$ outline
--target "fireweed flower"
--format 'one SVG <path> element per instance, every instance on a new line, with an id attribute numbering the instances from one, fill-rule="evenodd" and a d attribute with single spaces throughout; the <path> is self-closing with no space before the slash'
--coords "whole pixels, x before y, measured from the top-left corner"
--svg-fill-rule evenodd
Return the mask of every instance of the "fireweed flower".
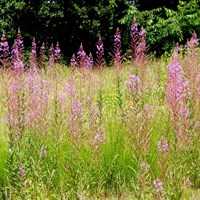
<path id="1" fill-rule="evenodd" d="M 13 46 L 12 45 L 11 55 L 11 59 L 13 65 L 13 61 L 17 59 L 19 59 L 19 52 L 16 45 L 16 41 L 15 39 Z"/>
<path id="2" fill-rule="evenodd" d="M 69 80 L 70 81 L 66 82 L 66 90 L 69 96 L 71 97 L 75 95 L 76 93 L 75 87 L 75 83 L 73 77 L 71 76 L 70 75 Z"/>
<path id="3" fill-rule="evenodd" d="M 44 59 L 45 53 L 45 45 L 43 41 L 41 48 L 40 46 L 40 50 L 39 57 L 40 55 L 39 60 L 39 65 L 42 69 L 44 67 L 45 57 Z"/>
<path id="4" fill-rule="evenodd" d="M 131 51 L 132 60 L 136 62 L 136 65 L 141 66 L 141 65 L 145 60 L 146 57 L 145 54 L 147 50 L 146 39 L 146 31 L 143 26 L 138 31 L 138 26 L 135 19 L 134 20 L 133 22 L 132 22 L 130 34 L 130 42 L 129 47 Z"/>
<path id="5" fill-rule="evenodd" d="M 114 36 L 114 42 L 119 45 L 121 46 L 121 34 L 119 28 L 117 28 Z"/>
<path id="6" fill-rule="evenodd" d="M 61 50 L 59 46 L 59 43 L 57 42 L 54 52 L 55 60 L 54 58 L 55 62 L 56 63 L 60 63 L 61 57 Z"/>
<path id="7" fill-rule="evenodd" d="M 133 95 L 138 96 L 140 91 L 140 83 L 139 85 L 140 81 L 140 78 L 138 76 L 132 75 L 131 75 L 129 79 L 130 80 L 125 82 L 128 88 L 133 94 Z"/>
<path id="8" fill-rule="evenodd" d="M 91 51 L 88 58 L 88 67 L 91 68 L 93 67 L 94 63 L 93 57 Z"/>
<path id="9" fill-rule="evenodd" d="M 21 59 L 20 58 L 18 49 L 16 45 L 16 43 L 14 43 L 13 48 L 11 53 L 12 57 L 11 56 L 12 60 L 12 68 L 15 72 L 20 73 L 22 73 L 24 70 L 24 65 Z"/>
<path id="10" fill-rule="evenodd" d="M 154 191 L 156 194 L 162 193 L 163 189 L 163 183 L 158 179 L 157 179 L 153 181 Z"/>
<path id="11" fill-rule="evenodd" d="M 44 55 L 45 51 L 45 43 L 43 42 L 41 47 L 40 48 L 40 55 Z"/>
<path id="12" fill-rule="evenodd" d="M 38 56 L 36 54 L 36 46 L 35 37 L 34 37 L 32 42 L 31 55 L 34 57 Z"/>
<path id="13" fill-rule="evenodd" d="M 131 25 L 131 36 L 135 35 L 137 33 L 138 35 L 138 26 L 135 19 L 134 19 Z"/>
<path id="14" fill-rule="evenodd" d="M 102 39 L 100 36 L 96 46 L 97 49 L 96 54 L 98 55 L 102 55 L 103 57 L 104 53 L 104 49 Z"/>
<path id="15" fill-rule="evenodd" d="M 7 59 L 9 56 L 10 55 L 9 46 L 7 39 L 4 33 L 3 33 L 0 44 L 1 48 L 0 46 L 1 57 L 3 60 Z"/>
<path id="16" fill-rule="evenodd" d="M 145 36 L 146 35 L 146 31 L 143 26 L 142 26 L 139 32 L 139 36 Z"/>
<path id="17" fill-rule="evenodd" d="M 187 89 L 188 91 L 188 86 L 187 82 L 184 82 L 184 80 L 182 68 L 178 60 L 177 54 L 175 51 L 172 59 L 169 64 L 168 69 L 168 79 L 166 87 L 166 99 L 170 107 L 172 114 L 173 121 L 175 134 L 176 135 L 176 139 L 180 139 L 180 141 L 184 139 L 186 140 L 187 138 L 187 119 L 188 115 L 189 115 L 187 106 L 185 102 L 186 94 Z M 185 138 L 181 138 L 179 137 L 184 137 Z"/>
<path id="18" fill-rule="evenodd" d="M 121 52 L 121 33 L 119 29 L 118 27 L 114 36 L 114 45 L 113 56 L 114 64 L 116 67 L 120 67 L 121 65 L 121 59 L 122 61 Z"/>
<path id="19" fill-rule="evenodd" d="M 71 119 L 69 124 L 69 128 L 70 132 L 73 136 L 74 137 L 75 137 L 79 136 L 82 132 L 82 116 L 83 118 L 82 109 L 82 104 L 80 102 L 73 100 L 73 102 L 71 102 L 70 111 L 71 111 L 70 115 Z M 73 98 L 72 96 L 71 98 Z"/>
<path id="20" fill-rule="evenodd" d="M 79 48 L 79 51 L 77 53 L 77 57 L 78 59 L 85 58 L 86 54 L 83 47 L 82 42 Z"/>
<path id="21" fill-rule="evenodd" d="M 98 43 L 97 41 L 96 48 L 96 66 L 100 68 L 101 70 L 104 65 L 104 58 L 103 60 L 104 52 L 104 47 L 103 42 L 101 37 L 99 35 Z"/>
<path id="22" fill-rule="evenodd" d="M 174 50 L 178 53 L 180 53 L 180 46 L 178 42 L 177 42 L 175 47 Z"/>
<path id="23" fill-rule="evenodd" d="M 99 145 L 104 144 L 105 144 L 105 138 L 106 138 L 104 134 L 101 134 L 97 133 L 94 138 L 94 144 L 97 149 Z"/>
<path id="24" fill-rule="evenodd" d="M 137 44 L 135 48 L 136 48 L 135 53 L 136 53 L 135 56 L 135 60 L 137 65 L 140 66 L 141 64 L 145 59 L 145 54 L 147 50 L 146 39 L 146 29 L 145 31 L 144 27 L 141 27 L 140 31 L 138 35 L 138 39 Z"/>
<path id="25" fill-rule="evenodd" d="M 165 153 L 169 152 L 169 147 L 168 140 L 164 137 L 162 136 L 158 142 L 158 152 Z"/>
<path id="26" fill-rule="evenodd" d="M 85 67 L 86 57 L 87 57 L 83 47 L 82 42 L 79 48 L 79 51 L 77 53 L 77 61 L 78 67 L 83 68 Z"/>
<path id="27" fill-rule="evenodd" d="M 187 51 L 189 47 L 187 43 L 184 45 L 184 50 Z"/>
<path id="28" fill-rule="evenodd" d="M 25 50 L 24 51 L 24 46 L 23 37 L 22 37 L 20 29 L 18 27 L 18 32 L 16 40 L 16 46 L 19 52 L 20 57 L 21 57 Z"/>
<path id="29" fill-rule="evenodd" d="M 85 65 L 87 68 L 92 68 L 94 63 L 92 53 L 90 52 L 89 56 L 86 56 Z"/>
<path id="30" fill-rule="evenodd" d="M 166 94 L 167 99 L 171 106 L 172 110 L 176 109 L 180 109 L 176 107 L 179 106 L 180 108 L 179 102 L 181 102 L 184 98 L 185 97 L 184 90 L 186 84 L 185 83 L 183 79 L 183 75 L 182 68 L 179 62 L 175 57 L 170 63 L 168 67 L 168 78 Z"/>
<path id="31" fill-rule="evenodd" d="M 129 46 L 131 53 L 132 60 L 135 60 L 137 53 L 136 51 L 137 49 L 139 37 L 138 30 L 138 26 L 135 19 L 134 19 L 131 25 L 130 30 L 130 42 Z"/>
<path id="32" fill-rule="evenodd" d="M 50 49 L 49 50 L 49 65 L 52 66 L 53 66 L 54 62 L 54 46 L 52 42 Z"/>
<path id="33" fill-rule="evenodd" d="M 30 126 L 38 126 L 39 124 L 40 121 L 40 125 L 43 121 L 43 117 L 46 112 L 46 109 L 49 102 L 49 90 L 47 86 L 47 81 L 45 80 L 39 80 L 31 73 L 29 73 L 26 78 L 25 83 L 28 87 L 29 98 L 28 101 L 28 110 L 29 122 Z"/>
<path id="34" fill-rule="evenodd" d="M 193 34 L 190 40 L 190 44 L 191 43 L 193 47 L 197 48 L 198 46 L 198 38 L 196 32 L 193 32 Z"/>
<path id="35" fill-rule="evenodd" d="M 73 54 L 70 61 L 70 66 L 75 68 L 76 66 L 77 68 L 77 63 L 75 54 Z"/>
<path id="36" fill-rule="evenodd" d="M 82 117 L 82 107 L 81 103 L 77 102 L 73 102 L 71 108 L 71 117 L 72 121 L 75 121 L 77 118 Z"/>

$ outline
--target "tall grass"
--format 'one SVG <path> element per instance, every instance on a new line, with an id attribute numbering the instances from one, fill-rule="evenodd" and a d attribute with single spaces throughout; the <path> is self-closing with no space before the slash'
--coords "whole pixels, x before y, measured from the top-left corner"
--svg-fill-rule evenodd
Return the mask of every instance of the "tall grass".
<path id="1" fill-rule="evenodd" d="M 72 56 L 70 69 L 60 63 L 60 49 L 58 43 L 50 48 L 48 64 L 46 60 L 44 43 L 40 49 L 40 55 L 37 59 L 35 38 L 33 39 L 31 52 L 29 58 L 29 64 L 25 65 L 23 39 L 19 30 L 18 35 L 10 56 L 8 44 L 4 34 L 2 43 L 3 49 L 0 72 L 0 131 L 1 135 L 0 146 L 0 181 L 1 199 L 143 199 L 188 199 L 198 193 L 200 185 L 200 136 L 200 64 L 197 34 L 193 34 L 184 51 L 177 44 L 172 56 L 164 56 L 160 59 L 151 59 L 146 55 L 147 47 L 145 40 L 145 31 L 142 26 L 139 32 L 135 20 L 131 26 L 130 61 L 124 62 L 121 50 L 121 32 L 117 29 L 114 39 L 114 49 L 112 53 L 113 67 L 105 67 L 103 42 L 100 36 L 96 46 L 97 50 L 96 60 L 93 60 L 92 53 L 87 56 L 82 44 L 77 54 Z"/>
<path id="2" fill-rule="evenodd" d="M 1 199 L 8 199 L 119 199 L 189 199 L 193 190 L 200 188 L 200 152 L 199 148 L 200 118 L 199 89 L 200 85 L 199 72 L 199 54 L 195 51 L 196 58 L 190 51 L 186 56 L 177 55 L 176 61 L 181 67 L 181 82 L 175 81 L 170 73 L 174 74 L 173 69 L 169 68 L 169 73 L 166 59 L 153 61 L 145 60 L 141 69 L 130 61 L 117 68 L 105 68 L 100 70 L 87 68 L 73 69 L 57 64 L 45 70 L 18 72 L 1 68 L 0 79 L 1 93 L 0 104 L 1 108 L 0 177 Z M 175 97 L 181 99 L 174 99 L 174 93 L 169 93 L 175 89 L 179 93 Z M 185 90 L 181 85 L 187 81 Z M 187 107 L 186 113 L 181 110 Z M 175 63 L 171 60 L 170 66 Z"/>

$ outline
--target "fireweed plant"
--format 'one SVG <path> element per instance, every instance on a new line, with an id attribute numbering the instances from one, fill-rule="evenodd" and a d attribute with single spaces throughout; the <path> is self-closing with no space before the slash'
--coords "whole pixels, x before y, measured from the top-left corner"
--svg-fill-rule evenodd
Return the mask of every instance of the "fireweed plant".
<path id="1" fill-rule="evenodd" d="M 103 39 L 99 37 L 96 47 L 96 55 L 86 54 L 82 43 L 77 53 L 72 56 L 69 69 L 61 64 L 61 51 L 58 43 L 51 46 L 47 57 L 45 53 L 45 43 L 37 45 L 34 37 L 29 58 L 29 62 L 25 63 L 23 39 L 20 30 L 10 50 L 5 34 L 1 37 L 0 50 L 1 65 L 0 72 L 0 132 L 1 136 L 0 147 L 0 181 L 1 199 L 123 199 L 187 199 L 199 197 L 198 191 L 200 186 L 200 152 L 199 148 L 200 144 L 200 71 L 199 46 L 197 34 L 194 32 L 191 38 L 184 47 L 176 44 L 173 54 L 169 57 L 163 57 L 158 60 L 147 57 L 146 31 L 134 21 L 130 31 L 130 40 L 131 60 L 124 63 L 121 48 L 121 31 L 117 28 L 114 38 L 112 57 L 113 61 L 113 67 L 105 67 Z"/>

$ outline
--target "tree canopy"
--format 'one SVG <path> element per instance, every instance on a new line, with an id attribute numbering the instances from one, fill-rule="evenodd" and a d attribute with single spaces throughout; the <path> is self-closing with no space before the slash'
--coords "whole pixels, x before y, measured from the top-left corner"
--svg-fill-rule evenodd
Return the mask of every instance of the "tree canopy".
<path id="1" fill-rule="evenodd" d="M 48 46 L 53 42 L 59 41 L 64 54 L 68 59 L 77 49 L 82 41 L 86 51 L 95 51 L 95 45 L 99 35 L 101 35 L 108 53 L 112 47 L 113 35 L 118 26 L 122 29 L 124 45 L 126 46 L 128 42 L 129 28 L 134 16 L 140 25 L 144 26 L 147 31 L 147 40 L 151 51 L 163 52 L 170 49 L 176 41 L 183 42 L 195 29 L 198 34 L 200 31 L 200 19 L 199 0 L 181 1 L 165 0 L 161 2 L 156 2 L 152 0 L 107 0 L 109 1 L 98 0 L 88 1 L 70 0 L 0 0 L 0 30 L 5 33 L 12 43 L 16 35 L 17 29 L 19 26 L 25 39 L 25 43 L 30 46 L 33 35 L 40 45 L 44 40 Z"/>

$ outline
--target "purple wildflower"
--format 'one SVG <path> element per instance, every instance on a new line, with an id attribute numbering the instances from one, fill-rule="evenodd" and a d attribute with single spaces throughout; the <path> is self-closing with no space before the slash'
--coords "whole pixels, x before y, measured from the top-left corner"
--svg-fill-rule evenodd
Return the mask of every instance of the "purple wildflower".
<path id="1" fill-rule="evenodd" d="M 193 47 L 197 48 L 198 46 L 198 38 L 196 32 L 194 31 L 192 36 L 190 40 L 190 44 L 191 43 Z"/>
<path id="2" fill-rule="evenodd" d="M 102 134 L 97 133 L 94 138 L 94 144 L 97 149 L 100 144 L 105 144 L 105 136 L 106 135 Z"/>
<path id="3" fill-rule="evenodd" d="M 83 47 L 82 42 L 79 48 L 79 51 L 77 53 L 77 63 L 80 68 L 84 68 L 85 67 L 86 55 L 86 54 Z"/>
<path id="4" fill-rule="evenodd" d="M 129 89 L 132 93 L 134 96 L 138 96 L 140 91 L 140 78 L 138 76 L 132 75 L 131 75 L 129 79 L 129 81 L 126 81 L 126 85 L 127 85 Z"/>
<path id="5" fill-rule="evenodd" d="M 121 33 L 119 29 L 120 28 L 117 28 L 114 36 L 114 42 L 118 45 L 120 45 L 119 48 L 121 45 Z"/>
<path id="6" fill-rule="evenodd" d="M 174 50 L 178 53 L 180 53 L 180 46 L 178 42 L 177 42 L 175 47 Z"/>
<path id="7" fill-rule="evenodd" d="M 79 49 L 79 52 L 78 50 L 77 55 L 78 59 L 83 58 L 87 55 L 86 54 L 83 47 L 82 42 Z"/>
<path id="8" fill-rule="evenodd" d="M 24 49 L 24 45 L 23 38 L 21 34 L 20 28 L 18 28 L 18 32 L 16 41 L 16 45 L 19 52 L 20 57 L 21 57 L 25 50 Z"/>
<path id="9" fill-rule="evenodd" d="M 45 43 L 43 42 L 41 47 L 40 48 L 40 55 L 44 55 L 45 51 Z"/>
<path id="10" fill-rule="evenodd" d="M 146 31 L 142 26 L 139 33 L 139 34 L 137 43 L 135 53 L 136 53 L 135 58 L 136 64 L 140 66 L 143 61 L 145 60 L 145 54 L 147 50 L 146 39 Z"/>
<path id="11" fill-rule="evenodd" d="M 138 31 L 138 26 L 135 19 L 134 19 L 131 25 L 130 32 L 130 42 L 129 47 L 131 51 L 131 54 L 132 60 L 135 60 L 137 53 L 136 51 L 137 49 L 139 36 Z"/>
<path id="12" fill-rule="evenodd" d="M 73 121 L 74 121 L 78 118 L 82 116 L 82 107 L 81 103 L 75 102 L 72 104 L 71 111 L 72 122 Z"/>
<path id="13" fill-rule="evenodd" d="M 168 67 L 168 78 L 166 94 L 167 99 L 170 104 L 172 108 L 172 110 L 176 109 L 180 110 L 180 108 L 175 108 L 180 101 L 185 97 L 184 92 L 185 85 L 183 79 L 183 75 L 182 68 L 180 64 L 175 55 L 173 59 L 170 63 Z"/>
<path id="14" fill-rule="evenodd" d="M 1 58 L 1 59 L 5 60 L 6 59 L 9 57 L 10 53 L 9 49 L 9 45 L 6 37 L 4 33 L 3 33 L 0 44 L 1 48 L 0 46 Z"/>
<path id="15" fill-rule="evenodd" d="M 102 69 L 103 66 L 104 68 L 104 58 L 103 60 L 104 52 L 104 47 L 103 42 L 101 37 L 99 35 L 98 43 L 97 41 L 96 48 L 96 66 L 101 69 Z"/>
<path id="16" fill-rule="evenodd" d="M 113 58 L 115 67 L 120 67 L 121 65 L 122 58 L 121 55 L 121 33 L 119 29 L 118 27 L 114 36 L 114 43 Z"/>
<path id="17" fill-rule="evenodd" d="M 52 66 L 53 66 L 54 62 L 54 46 L 52 42 L 50 49 L 49 50 L 49 65 Z"/>
<path id="18" fill-rule="evenodd" d="M 45 45 L 43 41 L 41 48 L 40 46 L 40 54 L 39 61 L 39 65 L 42 69 L 44 67 L 45 57 L 44 59 L 45 53 Z"/>
<path id="19" fill-rule="evenodd" d="M 70 66 L 75 68 L 76 66 L 77 68 L 77 63 L 75 54 L 73 54 L 70 61 Z"/>
<path id="20" fill-rule="evenodd" d="M 59 44 L 57 41 L 56 47 L 54 51 L 55 60 L 54 58 L 55 62 L 56 63 L 60 63 L 61 57 L 61 50 L 59 46 Z"/>
<path id="21" fill-rule="evenodd" d="M 185 44 L 184 46 L 184 50 L 187 51 L 189 47 L 188 48 L 188 44 Z"/>
<path id="22" fill-rule="evenodd" d="M 187 117 L 189 113 L 188 112 L 187 106 L 185 102 L 186 95 L 185 93 L 188 89 L 188 85 L 184 80 L 182 68 L 178 60 L 177 52 L 175 51 L 172 59 L 169 64 L 168 69 L 168 79 L 166 89 L 166 99 L 169 104 L 171 110 L 174 124 L 174 129 L 176 137 L 177 140 L 178 138 L 180 142 L 187 139 Z M 181 134 L 185 133 L 184 134 L 184 135 Z"/>
<path id="23" fill-rule="evenodd" d="M 138 26 L 135 19 L 134 19 L 131 25 L 131 33 L 135 34 L 135 32 L 138 32 Z"/>
<path id="24" fill-rule="evenodd" d="M 24 65 L 21 59 L 20 58 L 18 49 L 16 43 L 14 43 L 13 48 L 11 53 L 12 57 L 12 68 L 15 72 L 20 73 L 22 73 L 24 70 Z"/>
<path id="25" fill-rule="evenodd" d="M 49 90 L 47 87 L 47 82 L 44 80 L 40 80 L 40 83 L 32 74 L 28 74 L 28 75 L 25 81 L 26 85 L 28 85 L 29 91 L 29 99 L 28 104 L 29 104 L 28 108 L 29 122 L 30 126 L 34 126 L 37 125 L 37 126 L 41 123 L 43 123 L 43 117 L 46 112 L 46 106 L 48 105 L 49 99 Z"/>
<path id="26" fill-rule="evenodd" d="M 158 194 L 162 192 L 163 190 L 163 183 L 158 179 L 157 179 L 153 181 L 154 191 L 157 195 Z"/>
<path id="27" fill-rule="evenodd" d="M 97 55 L 99 54 L 104 55 L 104 49 L 102 39 L 103 38 L 99 37 L 97 45 L 96 44 L 97 52 L 96 51 Z"/>
<path id="28" fill-rule="evenodd" d="M 92 68 L 94 64 L 92 53 L 90 52 L 89 56 L 86 57 L 85 64 L 87 68 Z"/>
<path id="29" fill-rule="evenodd" d="M 35 38 L 34 36 L 32 43 L 31 55 L 36 58 L 37 54 L 36 56 L 36 45 Z"/>
<path id="30" fill-rule="evenodd" d="M 146 31 L 143 26 L 142 26 L 139 33 L 139 36 L 145 36 L 146 35 Z"/>
<path id="31" fill-rule="evenodd" d="M 169 152 L 169 147 L 168 140 L 162 136 L 158 142 L 158 152 L 165 153 Z"/>

